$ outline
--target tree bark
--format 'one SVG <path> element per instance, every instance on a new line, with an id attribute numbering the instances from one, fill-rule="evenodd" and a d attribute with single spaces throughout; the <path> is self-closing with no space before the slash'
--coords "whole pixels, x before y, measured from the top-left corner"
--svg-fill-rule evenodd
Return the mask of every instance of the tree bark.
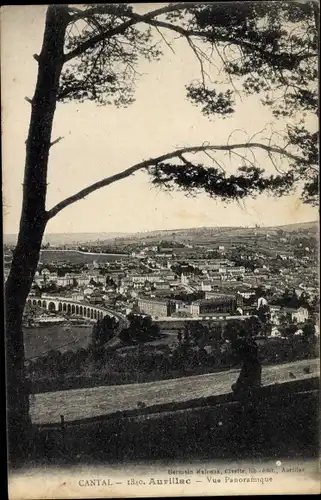
<path id="1" fill-rule="evenodd" d="M 46 210 L 47 171 L 52 128 L 56 105 L 56 99 L 63 62 L 65 33 L 70 16 L 64 6 L 48 6 L 42 49 L 38 60 L 38 76 L 34 96 L 31 103 L 32 109 L 28 137 L 26 143 L 26 157 L 23 190 L 23 198 L 19 232 L 9 275 L 5 285 L 5 333 L 7 396 L 7 420 L 9 461 L 11 465 L 19 464 L 27 458 L 30 449 L 31 427 L 29 412 L 29 393 L 25 376 L 25 360 L 22 321 L 23 312 L 38 264 L 42 240 L 48 218 Z"/>

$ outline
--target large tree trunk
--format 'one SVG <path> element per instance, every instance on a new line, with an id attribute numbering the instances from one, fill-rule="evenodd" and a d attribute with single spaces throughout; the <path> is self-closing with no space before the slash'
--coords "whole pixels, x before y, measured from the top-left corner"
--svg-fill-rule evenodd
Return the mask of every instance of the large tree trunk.
<path id="1" fill-rule="evenodd" d="M 48 218 L 46 210 L 47 173 L 52 127 L 56 105 L 56 98 L 63 61 L 63 53 L 65 33 L 69 17 L 65 6 L 52 6 L 48 7 L 42 49 L 38 58 L 38 76 L 34 96 L 32 100 L 32 109 L 28 137 L 26 143 L 26 157 L 21 218 L 18 239 L 14 252 L 10 272 L 5 287 L 5 328 L 7 395 L 7 416 L 9 460 L 12 465 L 25 460 L 30 448 L 30 440 L 29 393 L 25 378 L 24 361 L 24 342 L 22 326 L 22 315 L 38 264 L 42 239 Z"/>

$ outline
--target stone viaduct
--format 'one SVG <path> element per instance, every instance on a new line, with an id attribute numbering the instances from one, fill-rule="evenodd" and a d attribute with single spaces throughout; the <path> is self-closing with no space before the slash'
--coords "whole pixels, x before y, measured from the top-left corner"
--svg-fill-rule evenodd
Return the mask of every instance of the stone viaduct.
<path id="1" fill-rule="evenodd" d="M 70 298 L 59 297 L 55 296 L 43 295 L 40 297 L 33 297 L 29 296 L 27 300 L 27 305 L 35 305 L 42 307 L 51 312 L 58 312 L 71 315 L 74 314 L 88 319 L 97 320 L 101 319 L 105 316 L 108 315 L 117 319 L 123 319 L 121 315 L 105 308 L 104 307 L 87 303 L 75 301 Z"/>

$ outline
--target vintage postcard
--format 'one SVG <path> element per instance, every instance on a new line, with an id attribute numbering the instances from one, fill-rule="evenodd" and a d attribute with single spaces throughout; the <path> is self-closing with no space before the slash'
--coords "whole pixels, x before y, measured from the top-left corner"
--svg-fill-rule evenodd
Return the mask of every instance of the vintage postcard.
<path id="1" fill-rule="evenodd" d="M 319 442 L 319 266 L 318 89 L 319 3 L 314 1 L 281 1 L 66 4 L 2 6 L 1 13 L 1 71 L 3 211 L 8 470 L 9 500 L 252 495 L 320 493 Z"/>

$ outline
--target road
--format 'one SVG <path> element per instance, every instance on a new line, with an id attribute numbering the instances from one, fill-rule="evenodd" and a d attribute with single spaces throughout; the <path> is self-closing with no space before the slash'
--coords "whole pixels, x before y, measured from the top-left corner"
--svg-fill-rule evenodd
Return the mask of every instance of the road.
<path id="1" fill-rule="evenodd" d="M 231 370 L 223 372 L 137 384 L 130 384 L 114 386 L 103 386 L 92 388 L 43 393 L 32 396 L 30 412 L 33 422 L 39 424 L 60 422 L 60 415 L 64 415 L 66 421 L 89 418 L 104 415 L 118 411 L 128 410 L 137 408 L 137 402 L 144 402 L 147 406 L 172 402 L 180 402 L 202 397 L 222 394 L 230 392 L 231 385 L 237 378 L 239 370 Z M 270 385 L 290 381 L 289 373 L 291 372 L 299 379 L 308 378 L 312 375 L 319 376 L 319 360 L 304 360 L 280 365 L 264 367 L 262 373 L 262 381 L 264 385 Z M 310 374 L 306 374 L 302 371 L 305 366 L 310 366 Z"/>

